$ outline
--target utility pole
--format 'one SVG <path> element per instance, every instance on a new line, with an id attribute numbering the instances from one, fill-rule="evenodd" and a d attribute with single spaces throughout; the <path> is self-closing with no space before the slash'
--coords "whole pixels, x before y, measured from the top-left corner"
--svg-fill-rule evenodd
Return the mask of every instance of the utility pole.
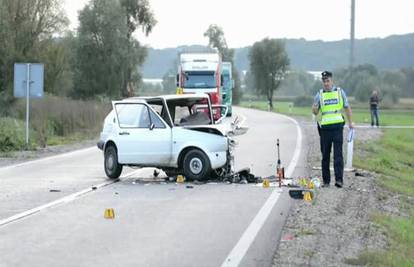
<path id="1" fill-rule="evenodd" d="M 350 69 L 352 70 L 354 63 L 354 50 L 355 32 L 355 0 L 351 0 L 351 21 L 350 40 L 350 60 L 349 65 L 350 63 Z"/>

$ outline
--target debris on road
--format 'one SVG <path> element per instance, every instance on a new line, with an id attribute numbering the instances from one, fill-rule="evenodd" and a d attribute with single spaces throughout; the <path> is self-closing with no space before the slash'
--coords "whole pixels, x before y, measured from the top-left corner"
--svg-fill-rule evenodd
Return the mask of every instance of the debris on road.
<path id="1" fill-rule="evenodd" d="M 61 190 L 57 189 L 50 189 L 49 192 L 61 192 Z"/>
<path id="2" fill-rule="evenodd" d="M 281 239 L 282 242 L 290 241 L 294 240 L 295 236 L 291 234 L 288 234 L 284 235 Z"/>
<path id="3" fill-rule="evenodd" d="M 289 196 L 294 199 L 302 199 L 308 202 L 310 202 L 314 200 L 316 196 L 316 194 L 321 185 L 321 180 L 317 177 L 313 177 L 315 178 L 298 178 L 298 179 L 297 183 L 293 182 L 292 183 L 289 187 L 294 188 L 289 190 Z"/>

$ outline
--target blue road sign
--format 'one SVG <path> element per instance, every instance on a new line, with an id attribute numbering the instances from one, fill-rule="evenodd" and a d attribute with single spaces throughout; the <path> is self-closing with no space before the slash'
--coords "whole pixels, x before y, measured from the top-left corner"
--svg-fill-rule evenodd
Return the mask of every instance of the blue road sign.
<path id="1" fill-rule="evenodd" d="M 29 94 L 30 98 L 42 98 L 44 94 L 43 86 L 44 82 L 44 65 L 40 63 L 15 63 L 14 68 L 14 97 L 20 98 L 21 97 L 26 97 L 27 88 L 28 68 L 29 70 L 29 77 L 30 81 Z"/>

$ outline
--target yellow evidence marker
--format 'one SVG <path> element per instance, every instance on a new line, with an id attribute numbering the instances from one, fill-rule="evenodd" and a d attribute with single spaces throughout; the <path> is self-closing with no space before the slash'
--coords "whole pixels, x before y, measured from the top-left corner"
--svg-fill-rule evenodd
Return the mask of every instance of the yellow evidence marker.
<path id="1" fill-rule="evenodd" d="M 305 178 L 300 178 L 299 180 L 299 184 L 303 187 L 307 187 L 307 179 Z"/>
<path id="2" fill-rule="evenodd" d="M 104 217 L 106 219 L 114 219 L 115 217 L 114 209 L 113 208 L 109 208 L 105 210 Z"/>
<path id="3" fill-rule="evenodd" d="M 176 182 L 179 183 L 184 183 L 184 176 L 182 175 L 177 175 L 177 177 Z"/>
<path id="4" fill-rule="evenodd" d="M 266 188 L 270 187 L 270 184 L 269 179 L 263 179 L 263 187 Z"/>
<path id="5" fill-rule="evenodd" d="M 308 202 L 312 201 L 312 193 L 309 191 L 308 191 L 304 193 L 303 199 Z"/>
<path id="6" fill-rule="evenodd" d="M 308 185 L 309 190 L 310 189 L 314 189 L 315 187 L 314 183 L 312 182 L 314 181 L 310 181 Z"/>

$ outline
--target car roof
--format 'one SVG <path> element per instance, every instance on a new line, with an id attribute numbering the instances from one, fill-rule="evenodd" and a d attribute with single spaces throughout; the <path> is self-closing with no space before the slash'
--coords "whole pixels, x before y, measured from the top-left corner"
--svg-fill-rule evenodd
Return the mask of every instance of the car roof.
<path id="1" fill-rule="evenodd" d="M 165 95 L 153 96 L 133 97 L 125 99 L 122 100 L 125 101 L 134 101 L 141 102 L 153 99 L 157 99 L 162 98 L 168 101 L 169 100 L 188 99 L 193 99 L 208 98 L 208 95 L 203 93 L 198 93 L 194 94 L 177 94 Z"/>

